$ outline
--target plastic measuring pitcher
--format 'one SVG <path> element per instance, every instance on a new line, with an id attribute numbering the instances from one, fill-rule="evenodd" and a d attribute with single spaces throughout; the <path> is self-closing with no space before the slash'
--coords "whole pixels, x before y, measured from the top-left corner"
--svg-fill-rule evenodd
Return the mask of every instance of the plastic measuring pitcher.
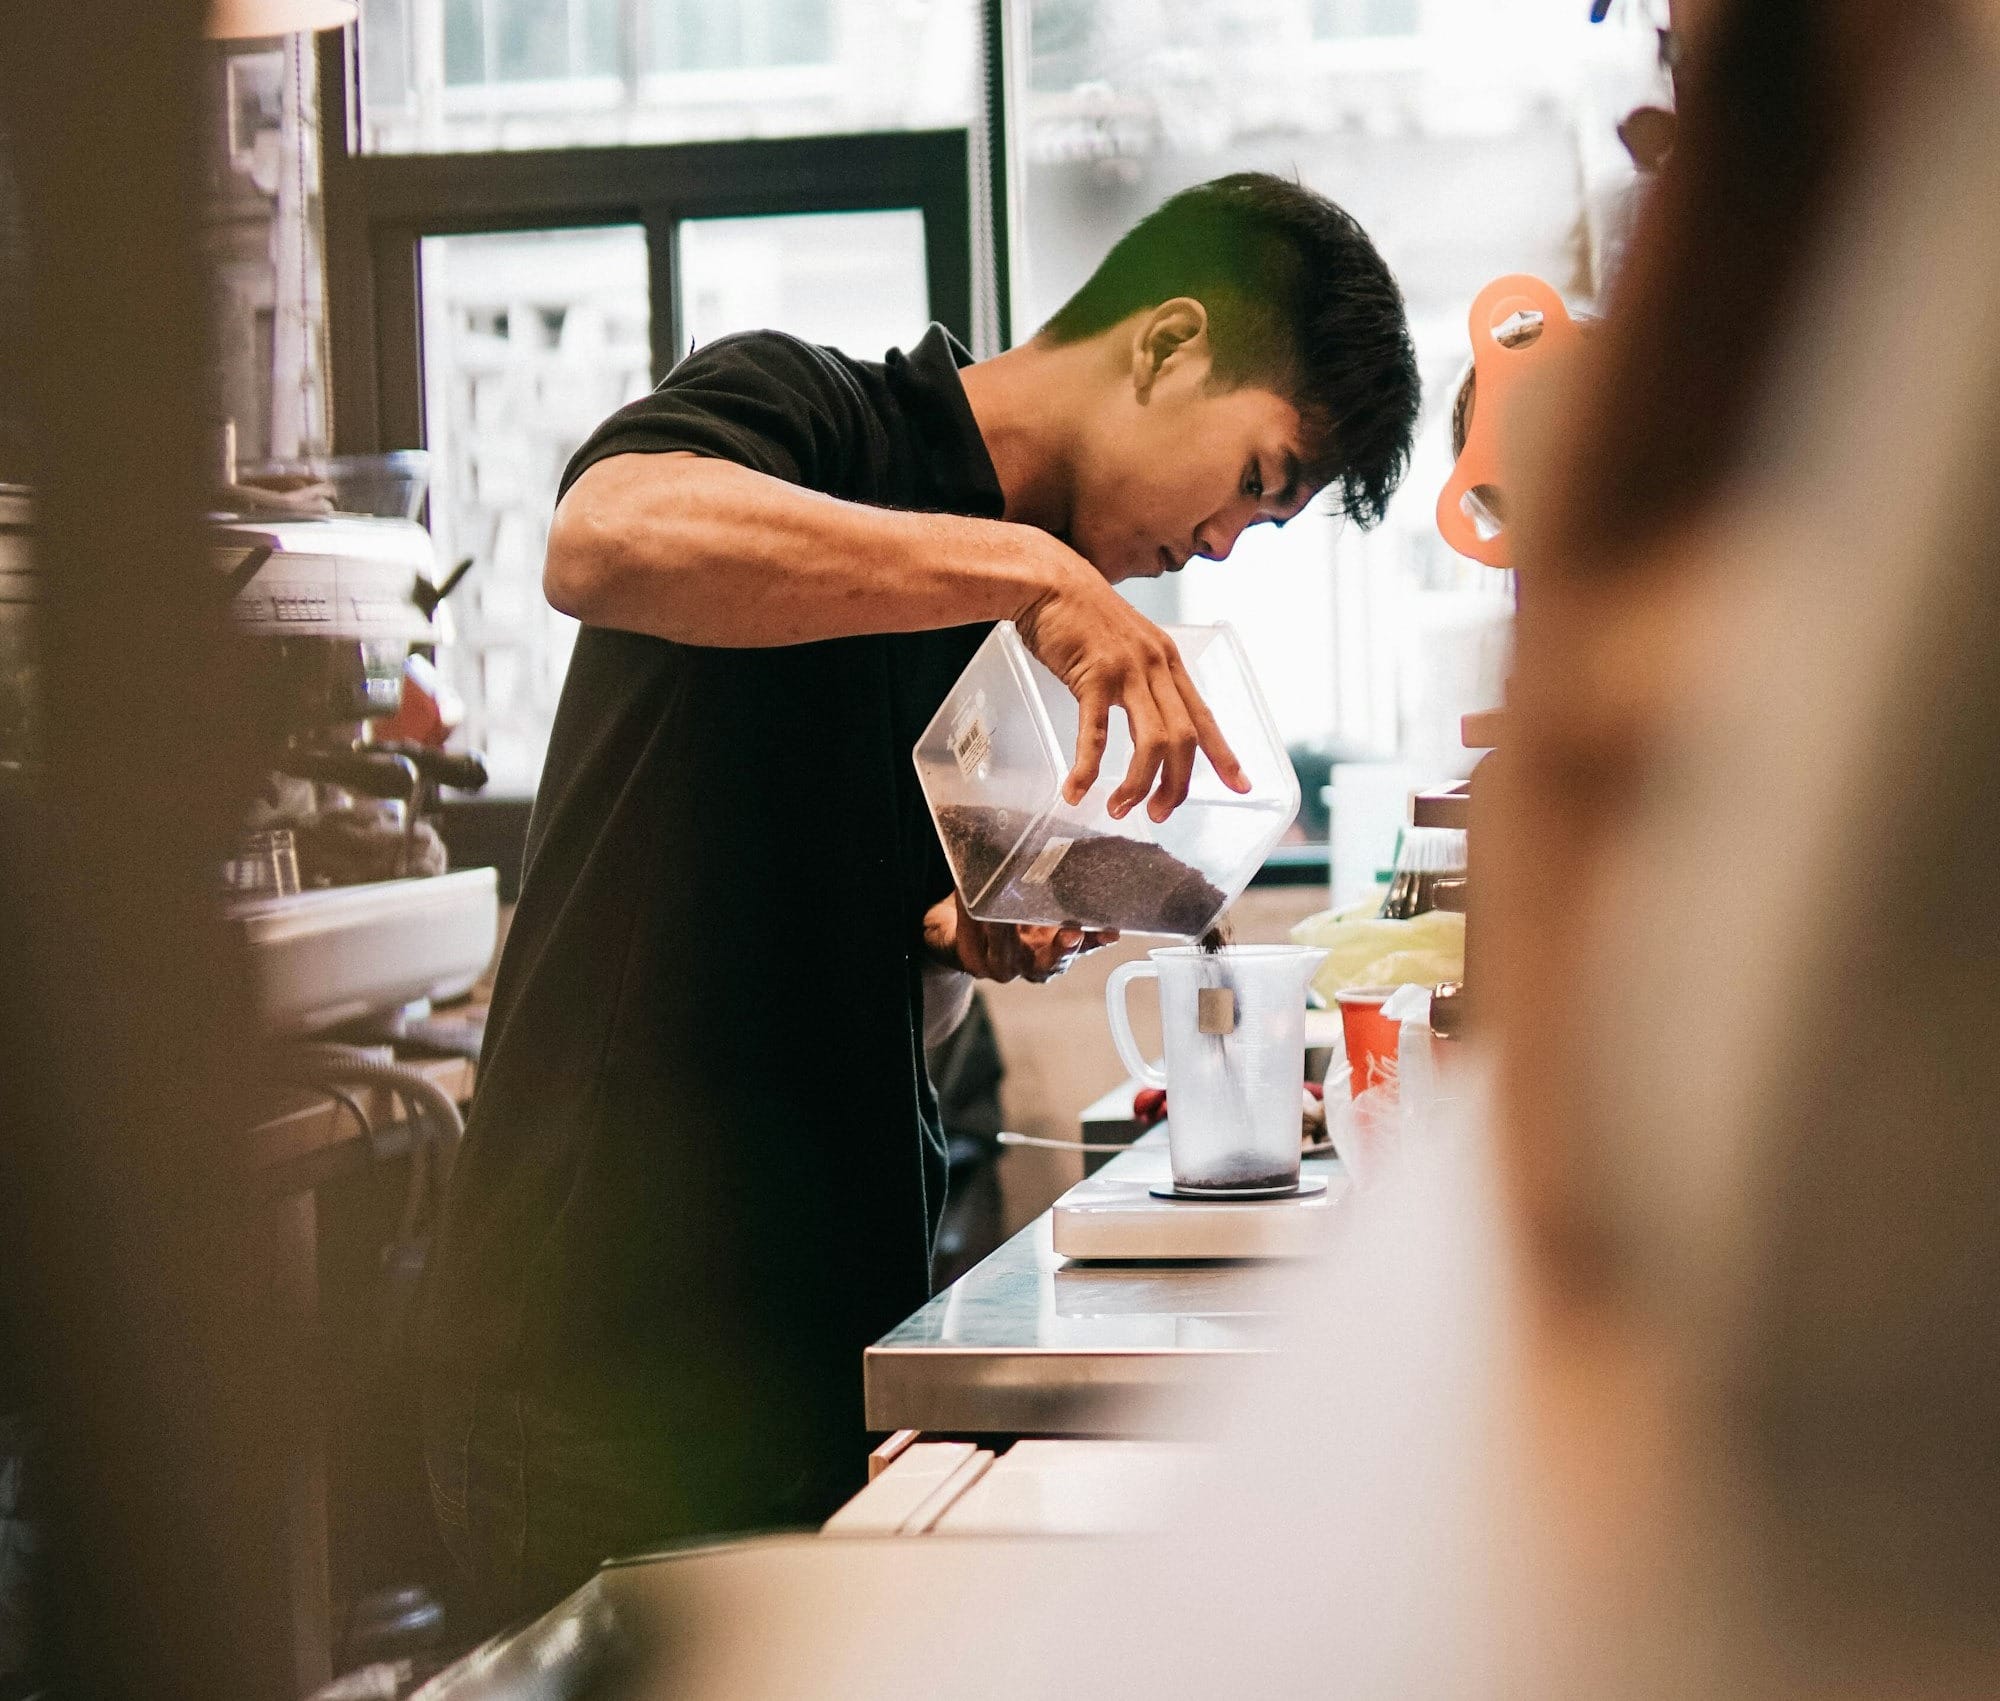
<path id="1" fill-rule="evenodd" d="M 1113 971 L 1106 990 L 1111 1034 L 1122 1062 L 1140 1081 L 1167 1090 L 1170 1163 L 1177 1191 L 1254 1196 L 1290 1191 L 1299 1184 L 1306 987 L 1327 953 L 1317 948 L 1255 944 L 1207 952 L 1193 946 L 1158 949 Z M 1144 1057 L 1131 1028 L 1128 989 L 1136 979 L 1158 980 L 1165 1048 L 1164 1069 Z"/>

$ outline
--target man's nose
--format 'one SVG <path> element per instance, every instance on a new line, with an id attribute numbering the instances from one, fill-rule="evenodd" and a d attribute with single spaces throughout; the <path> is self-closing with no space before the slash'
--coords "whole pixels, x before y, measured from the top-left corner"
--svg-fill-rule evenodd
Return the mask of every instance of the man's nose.
<path id="1" fill-rule="evenodd" d="M 1195 553 L 1205 559 L 1220 561 L 1227 558 L 1247 524 L 1247 519 L 1227 516 L 1217 516 L 1203 523 L 1195 532 Z"/>

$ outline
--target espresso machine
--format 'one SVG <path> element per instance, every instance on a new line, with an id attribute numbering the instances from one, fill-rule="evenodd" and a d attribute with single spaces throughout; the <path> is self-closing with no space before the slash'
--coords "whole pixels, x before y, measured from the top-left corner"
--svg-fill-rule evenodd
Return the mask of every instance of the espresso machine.
<path id="1" fill-rule="evenodd" d="M 228 878 L 226 910 L 252 954 L 265 1021 L 273 1033 L 312 1033 L 467 988 L 488 965 L 497 935 L 497 877 L 491 868 L 444 872 L 442 845 L 421 821 L 421 808 L 439 785 L 477 790 L 487 778 L 479 757 L 408 740 L 377 741 L 369 731 L 399 711 L 411 653 L 436 643 L 434 553 L 428 531 L 412 520 L 336 513 L 310 517 L 235 515 L 215 518 L 210 542 L 271 728 L 270 779 Z"/>
<path id="2" fill-rule="evenodd" d="M 497 884 L 490 867 L 443 873 L 441 845 L 419 820 L 422 804 L 441 785 L 476 789 L 486 778 L 478 756 L 368 736 L 402 701 L 408 657 L 436 640 L 434 554 L 429 533 L 414 521 L 335 513 L 309 517 L 236 513 L 211 516 L 208 541 L 218 594 L 242 640 L 238 652 L 254 683 L 271 778 L 234 856 L 218 871 L 219 901 L 247 947 L 266 1030 L 277 1035 L 309 1034 L 468 988 L 489 963 L 497 936 Z M 0 788 L 31 787 L 40 745 L 33 499 L 23 486 L 0 486 Z"/>

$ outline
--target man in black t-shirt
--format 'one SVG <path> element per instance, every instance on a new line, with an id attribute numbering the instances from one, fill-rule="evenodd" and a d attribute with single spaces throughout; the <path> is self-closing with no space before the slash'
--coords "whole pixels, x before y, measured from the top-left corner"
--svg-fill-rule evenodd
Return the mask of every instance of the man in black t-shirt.
<path id="1" fill-rule="evenodd" d="M 567 470 L 546 557 L 549 599 L 582 621 L 530 828 L 522 894 L 499 969 L 475 1109 L 454 1174 L 429 1295 L 425 1410 L 431 1492 L 444 1533 L 495 1617 L 548 1605 L 606 1556 L 675 1537 L 820 1520 L 862 1480 L 861 1350 L 923 1301 L 946 1168 L 923 1052 L 974 977 L 1047 976 L 1092 938 L 976 923 L 958 904 L 909 759 L 916 738 L 992 622 L 1008 617 L 1084 707 L 1071 796 L 1094 780 L 1111 710 L 1127 717 L 1137 749 L 1112 807 L 1172 811 L 1200 754 L 1233 784 L 1240 773 L 1166 638 L 1112 586 L 1226 555 L 1248 525 L 1284 522 L 1324 486 L 1362 524 L 1376 520 L 1406 466 L 1419 388 L 1400 295 L 1382 260 L 1349 217 L 1300 186 L 1249 174 L 1184 192 L 1128 233 L 1081 292 L 1029 344 L 975 365 L 941 327 L 877 364 L 770 332 L 731 337 L 699 350 L 586 441 Z"/>

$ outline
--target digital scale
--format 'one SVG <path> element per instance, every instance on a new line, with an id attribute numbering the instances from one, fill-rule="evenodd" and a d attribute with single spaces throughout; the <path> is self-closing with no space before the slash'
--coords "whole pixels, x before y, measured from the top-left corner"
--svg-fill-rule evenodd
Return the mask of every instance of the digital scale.
<path id="1" fill-rule="evenodd" d="M 1333 1204 L 1348 1184 L 1342 1165 L 1333 1157 L 1308 1158 L 1302 1166 L 1302 1191 L 1279 1198 L 1196 1198 L 1174 1192 L 1164 1128 L 1152 1131 L 1097 1172 L 1070 1188 L 1051 1209 L 1053 1249 L 1059 1256 L 1082 1261 L 1176 1261 L 1297 1258 L 1318 1255 L 1329 1243 Z"/>

